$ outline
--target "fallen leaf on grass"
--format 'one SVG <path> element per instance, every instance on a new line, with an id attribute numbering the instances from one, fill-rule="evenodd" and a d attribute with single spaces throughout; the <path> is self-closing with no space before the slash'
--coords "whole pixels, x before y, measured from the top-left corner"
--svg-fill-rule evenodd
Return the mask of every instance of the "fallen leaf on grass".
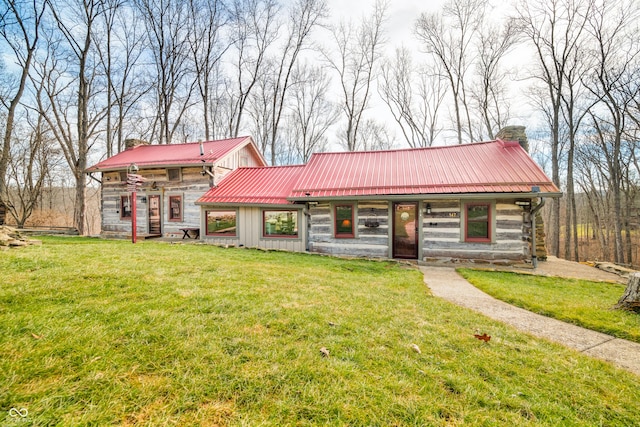
<path id="1" fill-rule="evenodd" d="M 323 346 L 320 350 L 320 354 L 321 353 L 323 357 L 329 357 L 329 350 L 324 347 Z"/>
<path id="2" fill-rule="evenodd" d="M 42 335 L 38 335 L 34 333 L 31 333 L 31 334 L 33 338 L 38 340 L 43 338 L 43 336 Z"/>
<path id="3" fill-rule="evenodd" d="M 487 343 L 490 341 L 491 337 L 485 333 L 481 334 L 483 335 L 475 334 L 474 333 L 474 337 L 479 340 L 483 341 Z"/>
<path id="4" fill-rule="evenodd" d="M 421 351 L 417 344 L 411 344 L 411 348 L 416 352 L 419 354 L 421 354 Z"/>

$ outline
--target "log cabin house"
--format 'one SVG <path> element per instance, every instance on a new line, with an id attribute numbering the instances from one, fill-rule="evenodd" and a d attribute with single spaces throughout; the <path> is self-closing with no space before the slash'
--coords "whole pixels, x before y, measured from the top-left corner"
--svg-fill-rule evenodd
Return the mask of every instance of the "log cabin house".
<path id="1" fill-rule="evenodd" d="M 192 228 L 199 229 L 200 219 L 200 210 L 194 202 L 211 188 L 216 186 L 229 172 L 240 167 L 263 167 L 267 164 L 250 136 L 230 139 L 182 144 L 150 145 L 143 141 L 132 139 L 126 141 L 126 150 L 90 167 L 86 172 L 92 176 L 100 175 L 101 189 L 101 234 L 106 237 L 131 237 L 132 219 L 132 205 L 131 194 L 127 189 L 127 175 L 134 167 L 145 182 L 137 192 L 136 203 L 137 235 L 144 237 L 183 237 L 183 229 Z"/>
<path id="2" fill-rule="evenodd" d="M 533 227 L 536 207 L 544 197 L 560 197 L 561 193 L 518 142 L 501 140 L 453 146 L 362 152 L 315 153 L 305 165 L 268 167 L 250 137 L 200 143 L 167 145 L 141 145 L 134 141 L 127 150 L 89 168 L 88 174 L 102 173 L 102 232 L 104 236 L 123 237 L 131 234 L 131 201 L 125 185 L 128 168 L 135 162 L 145 180 L 136 200 L 138 233 L 151 236 L 184 237 L 181 230 L 192 227 L 203 241 L 216 244 L 350 256 L 456 262 L 469 261 L 511 264 L 532 259 Z"/>
<path id="3" fill-rule="evenodd" d="M 544 197 L 560 197 L 561 193 L 517 141 L 499 140 L 454 146 L 365 152 L 314 153 L 306 165 L 279 167 L 238 168 L 195 202 L 201 207 L 202 238 L 207 241 L 228 245 L 281 249 L 338 255 L 457 262 L 461 260 L 510 264 L 532 259 L 533 221 L 537 203 Z"/>

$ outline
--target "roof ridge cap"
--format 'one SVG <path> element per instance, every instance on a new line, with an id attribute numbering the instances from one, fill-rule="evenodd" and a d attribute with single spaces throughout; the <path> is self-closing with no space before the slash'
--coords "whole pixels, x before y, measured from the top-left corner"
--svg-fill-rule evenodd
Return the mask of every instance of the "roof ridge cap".
<path id="1" fill-rule="evenodd" d="M 283 168 L 304 167 L 307 165 L 305 164 L 296 164 L 294 165 L 278 165 L 256 166 L 244 166 L 236 168 L 236 170 L 240 170 L 241 169 L 245 170 L 250 169 L 258 169 L 263 170 L 268 169 Z"/>
<path id="2" fill-rule="evenodd" d="M 172 144 L 175 145 L 184 145 L 197 144 L 204 143 L 202 144 L 208 143 L 212 143 L 225 141 L 238 140 L 243 140 L 248 138 L 250 137 L 234 137 L 230 138 L 215 139 L 199 141 L 192 142 L 188 142 L 177 144 Z"/>
<path id="3" fill-rule="evenodd" d="M 398 148 L 383 150 L 346 151 L 339 151 L 323 152 L 313 153 L 312 156 L 337 154 L 344 155 L 375 153 L 403 152 L 416 151 L 421 151 L 443 149 L 450 149 L 458 147 L 462 147 L 475 145 L 499 143 L 504 141 L 497 139 L 492 140 L 482 141 L 477 141 L 461 144 L 443 145 L 424 147 L 416 147 Z"/>

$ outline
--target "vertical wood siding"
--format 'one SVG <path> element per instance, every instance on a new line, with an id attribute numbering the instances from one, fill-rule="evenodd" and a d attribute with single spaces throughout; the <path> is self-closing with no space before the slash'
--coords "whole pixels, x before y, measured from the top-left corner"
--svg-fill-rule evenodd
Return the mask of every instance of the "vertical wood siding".
<path id="1" fill-rule="evenodd" d="M 236 152 L 226 156 L 226 157 L 216 164 L 220 166 L 225 168 L 229 170 L 234 170 L 240 167 L 254 167 L 261 166 L 252 149 L 249 148 L 249 146 L 245 146 Z M 246 164 L 243 164 L 243 158 L 247 159 L 246 160 Z"/>
<path id="2" fill-rule="evenodd" d="M 284 250 L 296 252 L 305 252 L 305 247 L 306 221 L 305 216 L 302 211 L 302 206 L 292 206 L 285 208 L 277 208 L 284 210 L 289 209 L 298 211 L 298 238 L 264 238 L 262 229 L 263 209 L 259 207 L 253 207 L 241 206 L 236 208 L 227 206 L 223 207 L 219 207 L 213 206 L 204 206 L 200 209 L 203 220 L 201 226 L 202 231 L 201 238 L 208 242 L 221 245 L 238 246 L 253 248 Z M 206 211 L 215 209 L 230 210 L 236 210 L 237 214 L 237 235 L 234 237 L 228 237 L 206 236 Z"/>

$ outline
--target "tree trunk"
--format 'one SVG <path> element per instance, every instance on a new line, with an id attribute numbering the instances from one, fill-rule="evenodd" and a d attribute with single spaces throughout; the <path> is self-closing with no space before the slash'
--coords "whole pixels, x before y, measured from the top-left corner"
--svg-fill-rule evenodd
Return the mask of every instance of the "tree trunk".
<path id="1" fill-rule="evenodd" d="M 83 173 L 81 172 L 76 175 L 75 201 L 74 206 L 74 225 L 77 229 L 80 235 L 85 235 L 85 227 L 86 205 L 86 179 Z"/>
<path id="2" fill-rule="evenodd" d="M 627 286 L 625 292 L 616 305 L 615 308 L 635 311 L 640 313 L 640 272 L 630 274 Z"/>

